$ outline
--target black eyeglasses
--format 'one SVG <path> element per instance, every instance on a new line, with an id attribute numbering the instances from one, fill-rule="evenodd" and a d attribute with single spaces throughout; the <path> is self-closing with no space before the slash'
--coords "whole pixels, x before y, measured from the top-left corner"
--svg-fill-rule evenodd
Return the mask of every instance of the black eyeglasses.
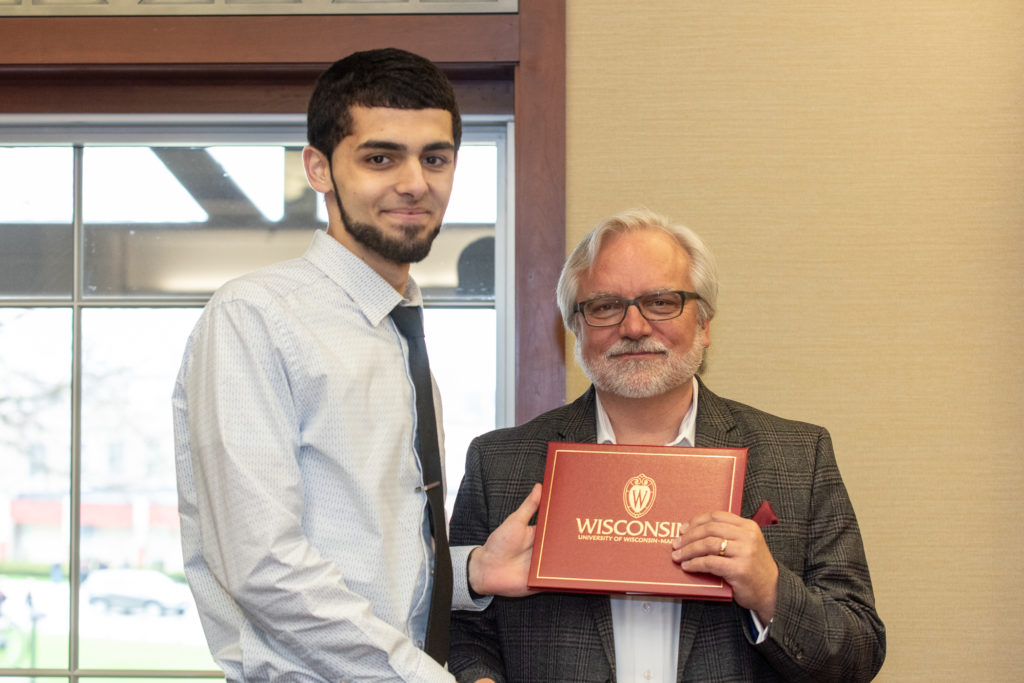
<path id="1" fill-rule="evenodd" d="M 610 296 L 603 296 L 577 303 L 573 310 L 582 314 L 586 323 L 591 326 L 597 327 L 614 326 L 622 323 L 630 306 L 635 305 L 644 318 L 652 322 L 666 321 L 680 316 L 688 299 L 702 299 L 698 293 L 677 290 L 671 291 L 652 292 L 633 299 Z"/>

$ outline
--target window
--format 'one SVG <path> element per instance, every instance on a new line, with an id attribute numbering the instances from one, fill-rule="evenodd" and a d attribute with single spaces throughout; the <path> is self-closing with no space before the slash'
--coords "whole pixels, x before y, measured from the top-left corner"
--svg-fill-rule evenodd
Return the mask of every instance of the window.
<path id="1" fill-rule="evenodd" d="M 308 188 L 301 167 L 302 122 L 294 117 L 166 120 L 147 118 L 95 119 L 84 124 L 0 126 L 0 258 L 0 530 L 0 675 L 98 681 L 105 675 L 168 679 L 217 676 L 182 572 L 170 416 L 170 394 L 187 337 L 211 291 L 228 279 L 264 264 L 303 254 L 317 225 L 324 223 L 322 200 Z M 513 407 L 505 322 L 511 310 L 507 195 L 509 119 L 467 117 L 450 211 L 431 256 L 412 270 L 427 300 L 426 327 L 432 365 L 444 398 L 449 502 L 457 489 L 469 439 L 497 425 L 510 424 Z"/>

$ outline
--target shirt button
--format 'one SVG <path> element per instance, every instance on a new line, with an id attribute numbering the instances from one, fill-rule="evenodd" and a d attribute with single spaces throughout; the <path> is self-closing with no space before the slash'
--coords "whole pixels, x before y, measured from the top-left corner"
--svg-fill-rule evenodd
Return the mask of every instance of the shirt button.
<path id="1" fill-rule="evenodd" d="M 646 680 L 651 680 L 653 676 L 652 672 L 648 669 L 643 672 L 643 678 Z"/>
<path id="2" fill-rule="evenodd" d="M 416 643 L 417 648 L 422 649 L 423 649 L 424 645 L 424 642 L 421 640 L 417 640 Z"/>
<path id="3" fill-rule="evenodd" d="M 647 602 L 643 602 L 641 607 L 644 612 L 650 612 L 652 608 L 652 607 L 651 603 Z"/>

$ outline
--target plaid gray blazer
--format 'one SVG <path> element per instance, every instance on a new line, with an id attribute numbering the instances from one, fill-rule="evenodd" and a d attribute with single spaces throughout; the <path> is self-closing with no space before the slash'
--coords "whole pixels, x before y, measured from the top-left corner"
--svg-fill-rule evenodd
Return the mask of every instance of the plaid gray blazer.
<path id="1" fill-rule="evenodd" d="M 877 675 L 885 656 L 885 630 L 875 610 L 873 592 L 857 521 L 834 458 L 830 436 L 824 428 L 782 419 L 714 394 L 700 384 L 696 432 L 696 447 L 748 447 L 749 457 L 744 489 L 743 516 L 751 518 L 763 500 L 769 501 L 781 523 L 763 528 L 765 539 L 780 568 L 776 613 L 765 643 L 753 644 L 749 612 L 734 603 L 686 601 L 681 617 L 678 681 L 867 681 Z M 520 599 L 496 598 L 483 612 L 453 612 L 450 669 L 461 682 L 490 677 L 497 681 L 556 682 L 615 681 L 615 665 L 611 609 L 607 595 L 543 593 Z M 574 402 L 544 414 L 523 425 L 486 434 L 472 441 L 449 529 L 452 545 L 480 545 L 543 478 L 548 441 L 593 442 L 597 439 L 593 387 Z"/>

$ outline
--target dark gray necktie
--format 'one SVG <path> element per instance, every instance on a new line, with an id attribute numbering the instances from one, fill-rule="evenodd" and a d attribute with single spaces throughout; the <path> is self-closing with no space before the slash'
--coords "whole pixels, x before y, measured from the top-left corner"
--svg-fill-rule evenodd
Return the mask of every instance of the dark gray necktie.
<path id="1" fill-rule="evenodd" d="M 446 528 L 442 475 L 431 380 L 422 324 L 422 312 L 420 307 L 398 306 L 390 314 L 397 327 L 407 341 L 409 349 L 409 364 L 415 387 L 418 431 L 417 436 L 418 451 L 423 478 L 423 487 L 427 494 L 431 527 L 435 548 L 435 564 L 429 616 L 424 650 L 443 665 L 449 653 L 449 627 L 453 580 L 451 561 Z"/>

